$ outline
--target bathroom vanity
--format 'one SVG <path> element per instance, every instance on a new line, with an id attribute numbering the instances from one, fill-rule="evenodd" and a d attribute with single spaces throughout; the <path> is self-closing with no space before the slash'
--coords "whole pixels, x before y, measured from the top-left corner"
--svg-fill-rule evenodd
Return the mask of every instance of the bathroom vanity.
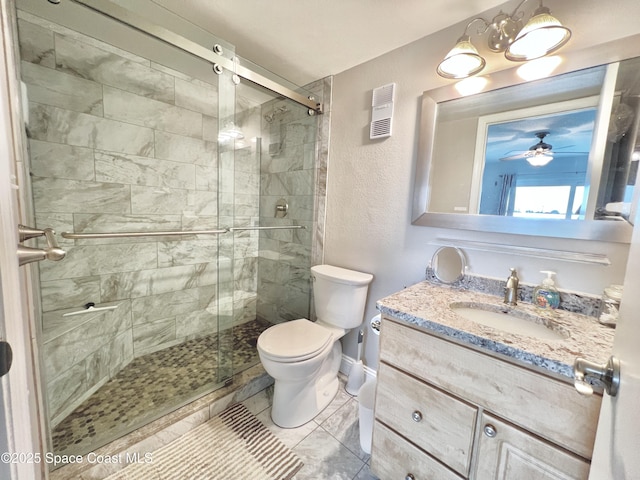
<path id="1" fill-rule="evenodd" d="M 372 472 L 381 478 L 430 479 L 521 479 L 587 479 L 602 395 L 598 392 L 590 396 L 580 395 L 573 386 L 572 363 L 577 356 L 605 362 L 613 342 L 613 331 L 599 324 L 594 317 L 561 311 L 537 311 L 532 305 L 520 304 L 512 309 L 501 307 L 501 297 L 422 282 L 378 302 L 378 307 L 383 313 L 371 465 Z M 461 302 L 466 305 L 495 306 L 522 316 L 523 321 L 535 321 L 562 334 L 556 339 L 540 339 L 487 326 L 463 318 L 450 307 Z"/>

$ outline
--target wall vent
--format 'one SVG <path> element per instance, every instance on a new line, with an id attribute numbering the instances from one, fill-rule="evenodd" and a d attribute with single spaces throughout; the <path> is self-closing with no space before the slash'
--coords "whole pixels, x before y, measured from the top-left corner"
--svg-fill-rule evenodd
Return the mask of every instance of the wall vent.
<path id="1" fill-rule="evenodd" d="M 374 139 L 383 138 L 391 136 L 392 130 L 393 105 L 395 93 L 395 83 L 391 83 L 377 88 L 373 90 L 372 103 L 372 119 L 370 127 L 370 139 Z"/>

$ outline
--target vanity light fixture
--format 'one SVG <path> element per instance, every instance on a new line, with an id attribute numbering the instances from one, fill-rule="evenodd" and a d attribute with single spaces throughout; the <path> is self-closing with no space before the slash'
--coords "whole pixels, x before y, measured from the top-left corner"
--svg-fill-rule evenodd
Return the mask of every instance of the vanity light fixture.
<path id="1" fill-rule="evenodd" d="M 465 28 L 465 34 L 459 38 L 453 49 L 448 53 L 443 61 L 437 66 L 437 73 L 444 78 L 453 79 L 461 79 L 469 77 L 478 73 L 483 69 L 486 63 L 485 59 L 481 56 L 471 42 Z"/>
<path id="2" fill-rule="evenodd" d="M 556 18 L 552 16 L 550 10 L 542 5 L 542 0 L 540 0 L 540 4 L 530 19 L 518 34 L 515 39 L 508 47 L 505 52 L 505 57 L 510 60 L 515 61 L 526 61 L 542 57 L 554 52 L 567 43 L 571 36 L 571 32 L 568 28 L 563 26 Z"/>
<path id="3" fill-rule="evenodd" d="M 452 50 L 448 52 L 444 59 L 437 67 L 437 73 L 444 78 L 453 79 L 463 79 L 479 73 L 486 66 L 486 61 L 471 42 L 468 32 L 471 25 L 476 22 L 483 23 L 477 31 L 478 35 L 488 34 L 487 44 L 490 51 L 497 53 L 504 53 L 506 58 L 512 61 L 526 61 L 542 57 L 554 52 L 567 43 L 571 36 L 571 31 L 562 25 L 539 0 L 539 5 L 523 28 L 522 19 L 525 13 L 517 10 L 528 0 L 522 0 L 510 15 L 501 11 L 490 21 L 477 17 L 471 20 L 467 25 L 463 33 Z"/>

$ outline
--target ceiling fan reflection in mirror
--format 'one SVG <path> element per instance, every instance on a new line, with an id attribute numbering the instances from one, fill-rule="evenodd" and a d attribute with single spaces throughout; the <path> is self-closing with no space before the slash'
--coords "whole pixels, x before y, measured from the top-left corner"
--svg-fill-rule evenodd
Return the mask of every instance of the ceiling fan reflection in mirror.
<path id="1" fill-rule="evenodd" d="M 546 165 L 553 159 L 555 154 L 570 154 L 583 153 L 581 152 L 564 152 L 552 151 L 552 145 L 544 141 L 544 138 L 551 132 L 547 131 L 541 131 L 534 134 L 539 140 L 536 144 L 532 145 L 528 150 L 521 153 L 500 158 L 499 161 L 505 161 L 521 159 L 525 159 L 533 166 L 540 167 Z M 563 148 L 567 148 L 570 146 L 560 147 Z"/>

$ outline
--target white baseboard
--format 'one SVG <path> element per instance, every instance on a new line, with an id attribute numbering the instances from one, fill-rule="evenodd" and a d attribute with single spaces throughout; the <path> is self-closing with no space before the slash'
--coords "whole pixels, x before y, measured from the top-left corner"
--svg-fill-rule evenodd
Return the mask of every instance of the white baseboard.
<path id="1" fill-rule="evenodd" d="M 355 363 L 355 359 L 344 354 L 342 354 L 340 369 L 339 371 L 347 377 L 351 369 L 351 366 Z M 364 364 L 365 380 L 369 380 L 371 379 L 375 380 L 377 376 L 377 372 Z"/>

